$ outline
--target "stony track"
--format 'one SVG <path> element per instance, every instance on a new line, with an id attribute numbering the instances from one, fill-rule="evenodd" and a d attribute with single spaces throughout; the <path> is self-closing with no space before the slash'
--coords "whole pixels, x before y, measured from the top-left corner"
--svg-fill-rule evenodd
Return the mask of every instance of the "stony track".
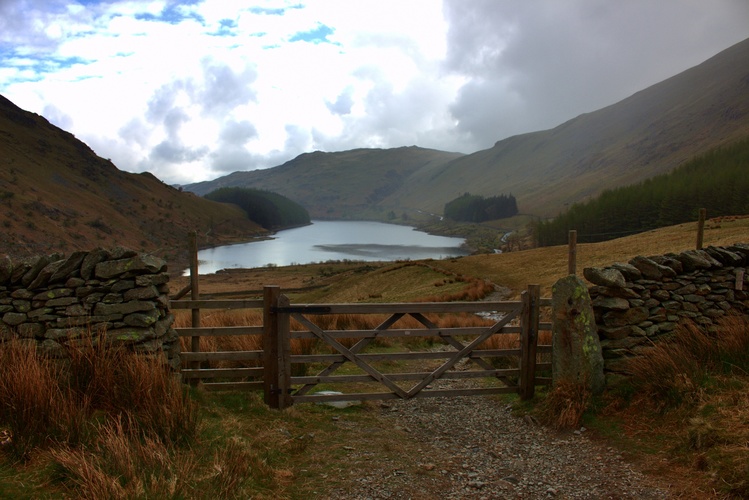
<path id="1" fill-rule="evenodd" d="M 349 463 L 351 468 L 350 478 L 330 494 L 330 498 L 345 499 L 491 499 L 514 498 L 613 499 L 657 499 L 683 497 L 683 493 L 671 487 L 662 479 L 647 476 L 614 449 L 592 440 L 584 429 L 561 433 L 539 425 L 531 418 L 514 416 L 509 405 L 498 398 L 488 397 L 454 397 L 450 398 L 425 398 L 406 401 L 389 402 L 378 405 L 382 425 L 392 429 L 395 437 L 403 441 L 403 453 L 391 460 L 373 460 L 365 445 L 350 447 Z"/>

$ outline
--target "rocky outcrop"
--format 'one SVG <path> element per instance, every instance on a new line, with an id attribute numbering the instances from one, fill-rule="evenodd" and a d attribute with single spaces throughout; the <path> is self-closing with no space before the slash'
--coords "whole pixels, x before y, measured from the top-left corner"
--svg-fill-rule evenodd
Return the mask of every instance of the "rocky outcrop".
<path id="1" fill-rule="evenodd" d="M 746 314 L 749 310 L 749 276 L 746 272 L 749 261 L 749 244 L 737 244 L 729 247 L 709 247 L 703 250 L 689 250 L 681 253 L 647 257 L 639 256 L 626 263 L 616 263 L 605 268 L 585 268 L 584 276 L 593 286 L 588 288 L 593 304 L 607 375 L 627 375 L 627 359 L 649 349 L 660 339 L 670 337 L 679 321 L 690 320 L 714 331 L 717 319 L 731 312 Z"/>
<path id="2" fill-rule="evenodd" d="M 138 352 L 162 353 L 172 369 L 179 369 L 179 339 L 172 325 L 174 318 L 168 310 L 168 280 L 166 261 L 159 258 L 119 248 L 110 251 L 98 249 L 88 252 L 76 252 L 67 257 L 56 255 L 34 257 L 14 264 L 9 258 L 0 259 L 0 341 L 18 337 L 35 341 L 42 352 L 51 357 L 65 357 L 65 343 L 87 336 L 102 336 L 117 345 L 124 345 Z"/>

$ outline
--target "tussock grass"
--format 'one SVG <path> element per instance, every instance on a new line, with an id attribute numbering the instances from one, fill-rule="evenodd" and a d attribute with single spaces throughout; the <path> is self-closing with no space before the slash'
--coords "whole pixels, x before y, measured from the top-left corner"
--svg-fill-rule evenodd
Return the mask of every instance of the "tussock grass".
<path id="1" fill-rule="evenodd" d="M 161 359 L 131 353 L 119 348 L 105 345 L 101 338 L 97 341 L 67 347 L 70 357 L 67 363 L 46 358 L 39 354 L 33 344 L 14 340 L 0 345 L 0 423 L 9 427 L 13 452 L 20 458 L 26 458 L 31 448 L 57 442 L 82 443 L 101 414 L 107 417 L 120 419 L 142 434 L 152 436 L 166 443 L 177 443 L 194 437 L 198 422 L 196 405 L 186 395 L 178 380 L 168 370 Z"/>
<path id="2" fill-rule="evenodd" d="M 99 426 L 96 440 L 85 448 L 62 447 L 53 449 L 49 452 L 54 464 L 54 479 L 63 484 L 66 490 L 73 492 L 80 498 L 93 499 L 108 498 L 115 499 L 159 497 L 178 498 L 188 496 L 192 487 L 193 475 L 198 467 L 195 456 L 175 449 L 158 438 L 138 434 L 136 422 L 123 422 L 123 417 Z"/>
<path id="3" fill-rule="evenodd" d="M 541 422 L 558 430 L 579 428 L 584 414 L 590 402 L 590 391 L 587 384 L 568 381 L 559 381 L 546 395 L 539 405 L 537 416 Z"/>
<path id="4" fill-rule="evenodd" d="M 11 436 L 8 442 L 13 455 L 20 459 L 26 459 L 34 448 L 55 440 L 62 441 L 68 439 L 67 426 L 68 421 L 75 421 L 77 428 L 78 420 L 70 414 L 71 408 L 64 403 L 65 395 L 57 382 L 60 372 L 57 366 L 49 360 L 37 356 L 34 344 L 17 341 L 0 344 L 0 424 L 7 427 Z M 78 434 L 78 430 L 69 429 L 71 434 Z"/>
<path id="5" fill-rule="evenodd" d="M 713 334 L 693 323 L 681 323 L 670 339 L 658 343 L 642 355 L 634 358 L 627 364 L 632 374 L 631 381 L 638 391 L 648 395 L 654 401 L 658 401 L 661 408 L 666 408 L 684 403 L 697 403 L 700 399 L 700 395 L 713 375 L 749 375 L 749 322 L 744 316 L 732 315 L 722 319 Z"/>

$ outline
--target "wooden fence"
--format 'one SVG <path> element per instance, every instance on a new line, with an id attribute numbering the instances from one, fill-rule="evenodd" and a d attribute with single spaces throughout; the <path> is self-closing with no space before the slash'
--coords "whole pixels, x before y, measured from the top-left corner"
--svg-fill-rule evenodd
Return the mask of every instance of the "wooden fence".
<path id="1" fill-rule="evenodd" d="M 171 309 L 192 309 L 193 327 L 176 329 L 181 337 L 191 337 L 191 352 L 182 352 L 182 376 L 187 381 L 201 381 L 206 390 L 239 389 L 263 389 L 265 402 L 273 408 L 284 408 L 298 402 L 325 402 L 357 400 L 495 394 L 518 392 L 523 400 L 533 397 L 536 384 L 550 384 L 550 378 L 537 376 L 537 372 L 551 370 L 550 362 L 538 363 L 539 355 L 551 356 L 551 345 L 538 345 L 539 331 L 551 329 L 551 324 L 539 322 L 540 308 L 550 306 L 550 299 L 540 299 L 538 285 L 530 285 L 518 301 L 495 301 L 422 303 L 292 304 L 276 285 L 264 287 L 262 300 L 200 300 L 195 292 L 192 300 L 172 300 Z M 263 326 L 213 328 L 200 326 L 200 309 L 263 309 Z M 228 335 L 262 335 L 262 351 L 200 352 L 200 337 Z M 374 328 L 358 330 L 325 330 L 312 319 L 326 315 L 376 315 L 388 317 Z M 441 328 L 430 316 L 490 312 L 497 317 L 490 326 Z M 372 348 L 389 339 L 401 339 L 399 346 L 415 338 L 423 339 L 425 348 L 395 352 Z M 483 378 L 483 386 L 465 388 L 439 387 L 442 380 Z M 317 342 L 319 352 L 292 355 L 292 340 Z M 512 348 L 490 349 L 485 347 L 496 336 L 509 336 Z M 366 392 L 333 393 L 317 390 L 338 386 L 358 388 L 364 384 Z M 238 368 L 214 368 L 209 365 L 221 361 L 242 362 L 252 366 Z M 405 315 L 415 318 L 418 328 L 395 328 Z M 369 388 L 373 383 L 386 391 L 373 391 Z M 413 367 L 407 372 L 391 372 L 404 367 Z M 463 365 L 472 365 L 478 369 L 466 369 Z M 303 365 L 301 370 L 291 369 Z"/>

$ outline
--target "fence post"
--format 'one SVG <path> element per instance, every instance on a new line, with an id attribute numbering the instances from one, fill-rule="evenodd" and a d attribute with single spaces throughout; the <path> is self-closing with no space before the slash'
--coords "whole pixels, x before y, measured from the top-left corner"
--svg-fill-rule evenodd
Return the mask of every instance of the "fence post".
<path id="1" fill-rule="evenodd" d="M 190 283 L 191 299 L 195 301 L 199 300 L 199 279 L 197 239 L 197 233 L 194 231 L 189 233 L 190 269 Z M 192 308 L 192 327 L 199 328 L 201 325 L 200 308 Z M 191 352 L 200 352 L 200 336 L 191 336 Z M 191 368 L 195 369 L 199 369 L 201 364 L 198 360 L 191 364 Z M 191 385 L 198 385 L 199 379 L 191 379 Z"/>
<path id="2" fill-rule="evenodd" d="M 278 379 L 279 401 L 279 410 L 291 406 L 293 403 L 291 396 L 291 384 L 290 380 L 291 374 L 290 313 L 277 313 L 278 341 Z M 290 305 L 288 297 L 282 294 L 278 299 L 277 304 L 278 307 L 286 307 Z"/>
<path id="3" fill-rule="evenodd" d="M 275 409 L 279 409 L 279 392 L 278 381 L 279 377 L 278 336 L 278 314 L 275 309 L 280 293 L 280 287 L 276 286 L 264 286 L 263 291 L 263 334 L 262 338 L 263 354 L 263 363 L 264 371 L 263 375 L 264 393 L 264 400 L 266 404 Z"/>
<path id="4" fill-rule="evenodd" d="M 699 250 L 703 248 L 704 227 L 706 216 L 706 209 L 702 207 L 699 211 L 699 215 L 697 232 L 696 249 Z"/>
<path id="5" fill-rule="evenodd" d="M 570 230 L 568 234 L 568 275 L 576 275 L 576 258 L 577 230 Z"/>
<path id="6" fill-rule="evenodd" d="M 529 285 L 528 290 L 522 293 L 521 298 L 522 303 L 521 330 L 521 349 L 520 372 L 519 389 L 521 400 L 527 400 L 533 398 L 535 391 L 536 358 L 538 335 L 539 319 L 540 297 L 540 285 Z"/>

